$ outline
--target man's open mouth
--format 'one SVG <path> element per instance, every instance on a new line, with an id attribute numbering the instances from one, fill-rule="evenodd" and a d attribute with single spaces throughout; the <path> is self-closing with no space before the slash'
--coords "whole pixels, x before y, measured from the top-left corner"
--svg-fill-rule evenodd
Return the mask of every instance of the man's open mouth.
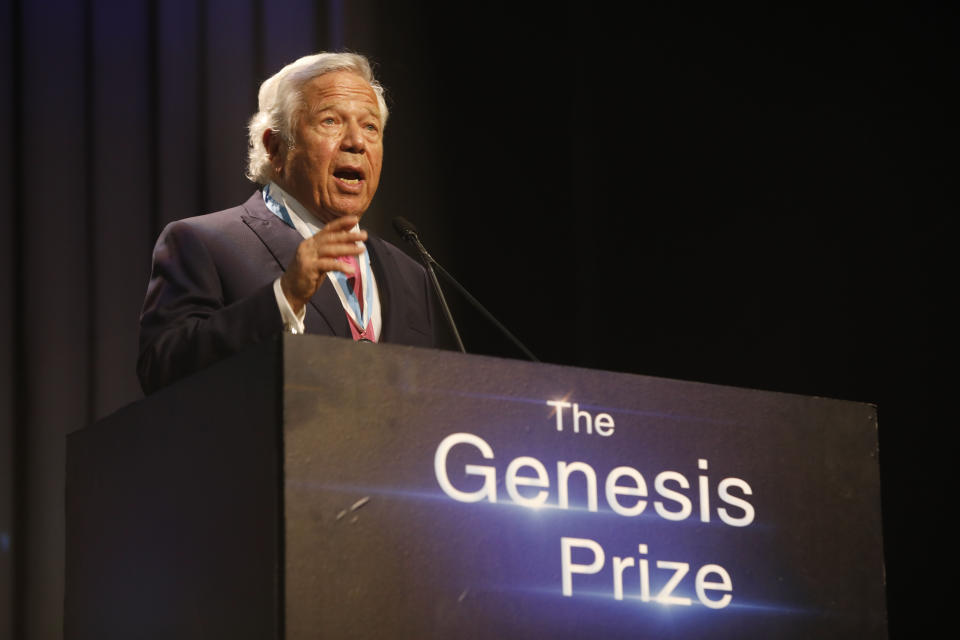
<path id="1" fill-rule="evenodd" d="M 334 175 L 337 179 L 347 184 L 357 184 L 364 179 L 363 173 L 359 170 L 355 169 L 344 168 L 335 170 Z"/>

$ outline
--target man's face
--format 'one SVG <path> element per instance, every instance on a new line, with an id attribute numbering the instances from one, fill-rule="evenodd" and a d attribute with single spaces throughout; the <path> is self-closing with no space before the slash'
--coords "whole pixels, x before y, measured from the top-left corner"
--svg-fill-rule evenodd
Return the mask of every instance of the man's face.
<path id="1" fill-rule="evenodd" d="M 381 117 L 375 92 L 364 79 L 348 70 L 324 74 L 309 81 L 303 86 L 304 106 L 293 132 L 295 145 L 282 155 L 282 169 L 278 181 L 283 188 L 326 223 L 343 215 L 361 216 L 372 200 L 378 186 L 383 154 Z"/>

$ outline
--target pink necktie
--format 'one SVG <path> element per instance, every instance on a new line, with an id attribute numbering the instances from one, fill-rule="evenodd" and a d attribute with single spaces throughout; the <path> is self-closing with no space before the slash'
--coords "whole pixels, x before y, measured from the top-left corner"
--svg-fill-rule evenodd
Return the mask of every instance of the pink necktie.
<path id="1" fill-rule="evenodd" d="M 362 314 L 364 310 L 364 299 L 362 287 L 362 280 L 360 276 L 360 264 L 355 256 L 350 255 L 339 258 L 340 260 L 349 264 L 353 267 L 355 274 L 347 277 L 347 284 L 352 290 L 357 300 Z M 354 341 L 365 339 L 376 343 L 376 339 L 371 315 L 365 330 L 360 329 L 349 315 L 347 314 L 350 327 Z"/>

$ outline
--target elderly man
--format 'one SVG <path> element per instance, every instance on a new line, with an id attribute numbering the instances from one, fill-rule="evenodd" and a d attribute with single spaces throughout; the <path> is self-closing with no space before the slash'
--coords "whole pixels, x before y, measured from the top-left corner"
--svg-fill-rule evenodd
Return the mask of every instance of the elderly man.
<path id="1" fill-rule="evenodd" d="M 249 124 L 250 153 L 248 177 L 262 186 L 242 206 L 169 224 L 160 236 L 154 252 L 153 269 L 141 317 L 139 378 L 147 393 L 281 332 L 324 334 L 375 342 L 389 342 L 426 347 L 437 346 L 443 334 L 435 315 L 433 295 L 423 268 L 400 250 L 360 229 L 358 223 L 377 190 L 383 155 L 383 134 L 388 114 L 381 85 L 374 79 L 367 59 L 356 54 L 322 53 L 298 59 L 261 84 L 258 111 Z"/>

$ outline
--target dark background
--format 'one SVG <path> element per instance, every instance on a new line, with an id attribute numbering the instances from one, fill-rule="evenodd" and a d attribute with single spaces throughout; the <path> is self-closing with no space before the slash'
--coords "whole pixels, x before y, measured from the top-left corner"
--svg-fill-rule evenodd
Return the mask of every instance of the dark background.
<path id="1" fill-rule="evenodd" d="M 704 3 L 476 3 L 220 0 L 45 1 L 0 0 L 0 125 L 6 144 L 0 156 L 0 260 L 0 637 L 60 638 L 62 605 L 64 436 L 139 397 L 135 374 L 137 316 L 148 276 L 152 244 L 167 221 L 239 204 L 253 189 L 245 180 L 245 121 L 254 113 L 257 84 L 300 54 L 347 47 L 374 58 L 392 106 L 381 189 L 364 223 L 395 242 L 389 219 L 400 214 L 415 222 L 433 255 L 544 361 L 589 367 L 877 403 L 891 637 L 921 637 L 943 612 L 947 594 L 935 586 L 950 553 L 940 535 L 951 503 L 944 368 L 947 229 L 947 154 L 955 128 L 947 118 L 947 88 L 956 84 L 953 15 L 933 3 Z M 451 291 L 450 295 L 468 351 L 513 357 L 520 355 Z"/>

